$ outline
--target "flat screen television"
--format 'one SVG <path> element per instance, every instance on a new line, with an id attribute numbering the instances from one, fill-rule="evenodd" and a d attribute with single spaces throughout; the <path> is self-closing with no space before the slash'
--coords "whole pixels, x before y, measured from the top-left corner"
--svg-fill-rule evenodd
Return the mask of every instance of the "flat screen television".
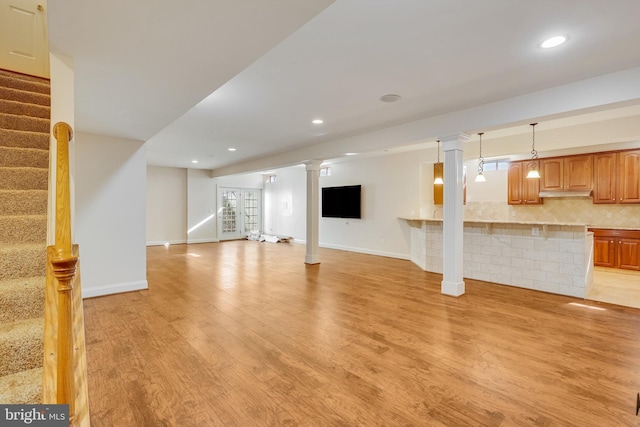
<path id="1" fill-rule="evenodd" d="M 361 218 L 361 185 L 350 185 L 352 186 L 326 187 L 322 187 L 322 217 L 337 218 Z"/>

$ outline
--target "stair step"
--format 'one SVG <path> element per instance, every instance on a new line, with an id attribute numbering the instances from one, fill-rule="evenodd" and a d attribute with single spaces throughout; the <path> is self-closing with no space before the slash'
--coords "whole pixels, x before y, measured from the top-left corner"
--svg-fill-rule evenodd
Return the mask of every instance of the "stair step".
<path id="1" fill-rule="evenodd" d="M 31 189 L 48 190 L 48 169 L 41 168 L 21 167 L 12 168 L 10 167 L 2 167 L 0 170 L 0 189 L 17 190 L 29 190 Z"/>
<path id="2" fill-rule="evenodd" d="M 43 368 L 39 367 L 30 370 L 18 372 L 4 377 L 0 377 L 0 401 L 4 404 L 40 404 L 42 399 L 42 388 Z"/>
<path id="3" fill-rule="evenodd" d="M 12 114 L 0 113 L 0 128 L 8 129 L 39 132 L 49 134 L 50 130 L 50 120 L 36 117 L 25 116 Z"/>
<path id="4" fill-rule="evenodd" d="M 50 84 L 48 80 L 16 73 L 9 72 L 4 70 L 0 70 L 0 86 L 8 87 L 28 91 L 50 95 Z"/>
<path id="5" fill-rule="evenodd" d="M 23 215 L 45 215 L 47 212 L 48 197 L 47 190 L 0 190 L 0 216 Z"/>
<path id="6" fill-rule="evenodd" d="M 24 167 L 47 168 L 49 167 L 49 151 L 47 150 L 32 148 L 8 147 L 0 147 L 0 167 Z"/>
<path id="7" fill-rule="evenodd" d="M 34 148 L 49 150 L 50 145 L 50 135 L 39 132 L 21 131 L 0 128 L 0 146 L 9 147 Z"/>
<path id="8" fill-rule="evenodd" d="M 9 114 L 29 116 L 50 119 L 50 107 L 36 104 L 31 104 L 5 99 L 0 99 L 0 112 Z"/>
<path id="9" fill-rule="evenodd" d="M 0 307 L 2 307 L 2 311 L 0 311 L 0 323 L 7 323 L 13 321 L 38 317 L 44 315 L 46 276 L 32 277 L 0 281 Z"/>
<path id="10" fill-rule="evenodd" d="M 18 372 L 32 369 L 43 365 L 44 345 L 44 316 L 41 317 L 15 321 L 13 322 L 0 324 L 0 376 L 9 375 Z"/>
<path id="11" fill-rule="evenodd" d="M 45 275 L 46 267 L 46 248 L 45 244 L 23 244 L 19 245 L 0 245 L 0 281 L 29 277 L 41 276 Z"/>
<path id="12" fill-rule="evenodd" d="M 50 79 L 48 78 L 35 76 L 27 74 L 20 73 L 16 71 L 12 71 L 4 69 L 0 69 L 0 74 L 9 76 L 14 78 L 28 81 L 39 82 L 45 84 L 50 85 Z"/>
<path id="13" fill-rule="evenodd" d="M 0 86 L 0 99 L 9 99 L 14 101 L 21 102 L 29 104 L 35 104 L 45 106 L 50 106 L 50 95 L 46 94 L 38 93 L 17 89 L 4 87 Z"/>
<path id="14" fill-rule="evenodd" d="M 0 402 L 6 404 L 38 404 L 42 399 L 44 340 L 44 322 L 46 283 L 46 254 L 49 151 L 50 141 L 50 110 L 51 101 L 49 80 L 0 70 Z"/>
<path id="15" fill-rule="evenodd" d="M 22 215 L 20 216 L 0 216 L 0 244 L 7 245 L 33 243 L 46 243 L 47 229 L 47 219 L 46 215 Z"/>

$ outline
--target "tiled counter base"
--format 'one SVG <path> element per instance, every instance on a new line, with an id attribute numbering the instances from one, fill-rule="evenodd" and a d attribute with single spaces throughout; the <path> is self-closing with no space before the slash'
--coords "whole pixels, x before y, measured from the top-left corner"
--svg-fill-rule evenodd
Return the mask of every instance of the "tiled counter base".
<path id="1" fill-rule="evenodd" d="M 587 225 L 473 221 L 464 221 L 463 277 L 570 296 L 584 298 L 591 284 L 593 274 L 592 259 L 593 235 L 587 231 Z M 443 260 L 442 233 L 442 220 L 406 219 L 411 226 L 411 260 L 425 271 L 442 273 Z M 531 235 L 535 227 L 538 235 Z"/>

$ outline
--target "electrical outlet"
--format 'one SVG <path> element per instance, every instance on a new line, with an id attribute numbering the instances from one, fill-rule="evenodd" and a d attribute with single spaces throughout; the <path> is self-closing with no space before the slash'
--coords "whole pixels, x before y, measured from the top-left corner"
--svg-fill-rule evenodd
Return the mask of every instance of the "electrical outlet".
<path id="1" fill-rule="evenodd" d="M 532 227 L 532 236 L 538 236 L 539 234 L 539 228 L 537 227 Z"/>
<path id="2" fill-rule="evenodd" d="M 511 214 L 511 216 L 515 217 L 516 215 L 516 211 L 512 211 Z"/>
<path id="3" fill-rule="evenodd" d="M 482 216 L 482 211 L 480 210 L 477 211 L 477 215 L 478 217 Z"/>
<path id="4" fill-rule="evenodd" d="M 611 212 L 607 212 L 606 216 L 607 218 L 611 218 L 612 217 L 612 213 Z"/>

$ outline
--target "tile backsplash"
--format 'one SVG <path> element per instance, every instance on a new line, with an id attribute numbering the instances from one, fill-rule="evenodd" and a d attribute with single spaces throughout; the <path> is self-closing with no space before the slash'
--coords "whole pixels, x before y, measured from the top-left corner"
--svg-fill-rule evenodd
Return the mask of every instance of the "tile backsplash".
<path id="1" fill-rule="evenodd" d="M 533 221 L 571 223 L 584 223 L 590 226 L 605 228 L 610 227 L 619 227 L 640 228 L 640 204 L 632 205 L 599 205 L 593 204 L 591 198 L 547 198 L 542 205 L 519 206 L 509 205 L 504 202 L 468 202 L 465 206 L 464 219 L 473 219 L 515 221 Z"/>

